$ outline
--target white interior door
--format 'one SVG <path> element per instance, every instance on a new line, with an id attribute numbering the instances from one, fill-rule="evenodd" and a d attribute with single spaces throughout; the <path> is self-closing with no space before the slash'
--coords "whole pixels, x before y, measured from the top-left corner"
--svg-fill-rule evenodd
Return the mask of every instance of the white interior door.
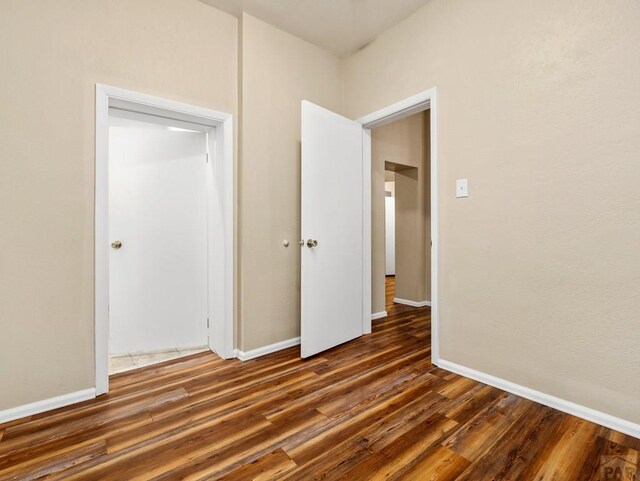
<path id="1" fill-rule="evenodd" d="M 301 212 L 303 245 L 301 255 L 301 356 L 307 357 L 363 335 L 363 184 L 364 180 L 363 157 L 363 130 L 360 124 L 306 101 L 302 101 L 302 125 Z"/>
<path id="2" fill-rule="evenodd" d="M 207 345 L 207 241 L 206 134 L 147 122 L 111 117 L 109 140 L 109 226 L 110 242 L 122 242 L 121 248 L 111 248 L 109 262 L 109 299 L 110 353 L 142 352 Z"/>

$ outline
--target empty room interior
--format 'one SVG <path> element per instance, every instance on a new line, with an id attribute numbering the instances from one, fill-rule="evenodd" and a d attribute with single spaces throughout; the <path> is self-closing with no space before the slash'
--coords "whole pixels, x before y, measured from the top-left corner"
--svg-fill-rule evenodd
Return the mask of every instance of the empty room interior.
<path id="1" fill-rule="evenodd" d="M 482 0 L 58 0 L 0 0 L 0 328 L 0 480 L 300 480 L 577 481 L 636 480 L 640 473 L 640 190 L 635 183 L 640 179 L 640 4 L 635 0 Z"/>

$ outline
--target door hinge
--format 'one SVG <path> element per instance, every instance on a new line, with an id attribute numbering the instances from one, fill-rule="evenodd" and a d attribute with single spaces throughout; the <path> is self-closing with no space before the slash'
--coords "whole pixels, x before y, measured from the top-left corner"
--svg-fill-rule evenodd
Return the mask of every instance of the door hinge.
<path id="1" fill-rule="evenodd" d="M 208 317 L 207 318 L 207 328 L 211 327 L 210 326 L 210 321 Z"/>
<path id="2" fill-rule="evenodd" d="M 206 163 L 209 163 L 210 155 L 209 153 L 206 153 Z"/>

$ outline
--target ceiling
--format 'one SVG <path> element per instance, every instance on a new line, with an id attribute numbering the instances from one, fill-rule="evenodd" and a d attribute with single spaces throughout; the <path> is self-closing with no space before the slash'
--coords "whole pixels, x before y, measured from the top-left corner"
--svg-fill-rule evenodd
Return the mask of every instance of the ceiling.
<path id="1" fill-rule="evenodd" d="M 382 32 L 408 16 L 431 0 L 199 0 L 205 3 L 238 17 L 243 11 L 290 33 L 329 50 L 342 57 L 348 56 L 372 41 Z"/>

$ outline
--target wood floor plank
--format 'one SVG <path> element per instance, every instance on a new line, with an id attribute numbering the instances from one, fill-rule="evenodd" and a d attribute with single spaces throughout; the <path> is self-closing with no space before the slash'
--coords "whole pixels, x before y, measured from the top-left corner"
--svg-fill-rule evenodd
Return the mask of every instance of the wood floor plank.
<path id="1" fill-rule="evenodd" d="M 535 405 L 531 402 L 510 394 L 501 396 L 496 402 L 490 405 L 469 421 L 451 436 L 443 445 L 472 462 L 490 450 L 493 443 L 522 416 Z"/>
<path id="2" fill-rule="evenodd" d="M 587 421 L 569 416 L 564 419 L 564 425 L 561 430 L 562 434 L 555 443 L 549 443 L 543 457 L 539 457 L 536 463 L 532 463 L 522 470 L 521 478 L 523 481 L 564 479 L 571 480 L 576 479 L 596 443 L 601 427 Z"/>
<path id="3" fill-rule="evenodd" d="M 448 417 L 457 421 L 462 424 L 468 421 L 489 405 L 497 400 L 503 393 L 503 392 L 490 386 L 479 384 L 448 404 L 446 409 L 443 413 Z"/>
<path id="4" fill-rule="evenodd" d="M 443 402 L 444 398 L 436 392 L 432 392 L 423 398 L 412 402 L 398 409 L 393 413 L 389 415 L 377 422 L 369 426 L 358 435 L 362 437 L 361 443 L 369 450 L 373 452 L 380 451 L 412 429 L 416 426 L 421 424 L 427 419 L 437 413 L 440 404 Z"/>
<path id="5" fill-rule="evenodd" d="M 104 441 L 73 448 L 63 453 L 57 453 L 51 456 L 32 458 L 30 460 L 11 467 L 0 470 L 0 481 L 18 480 L 23 481 L 31 481 L 48 475 L 57 472 L 65 470 L 73 466 L 81 464 L 94 459 L 106 456 L 106 445 Z"/>
<path id="6" fill-rule="evenodd" d="M 602 468 L 606 468 L 604 460 L 610 444 L 616 444 L 611 442 L 602 436 L 598 436 L 596 440 L 590 445 L 590 450 L 589 454 L 585 456 L 585 460 L 576 479 L 588 481 L 602 481 Z"/>
<path id="7" fill-rule="evenodd" d="M 231 410 L 239 406 L 246 405 L 250 400 L 255 399 L 262 395 L 271 395 L 275 393 L 288 399 L 292 399 L 287 390 L 289 386 L 318 377 L 311 371 L 302 370 L 289 373 L 285 373 L 280 377 L 262 382 L 256 382 L 244 387 L 240 387 L 230 390 L 217 390 L 214 383 L 209 390 L 199 392 L 172 404 L 150 409 L 155 421 L 178 415 L 186 416 L 197 415 L 207 409 L 212 409 L 217 406 L 218 410 Z"/>
<path id="8" fill-rule="evenodd" d="M 610 430 L 607 434 L 607 439 L 617 444 L 622 446 L 626 446 L 636 451 L 640 451 L 640 439 L 634 438 L 630 436 L 616 431 Z"/>
<path id="9" fill-rule="evenodd" d="M 476 460 L 456 481 L 474 481 L 479 479 L 504 480 L 514 480 L 522 478 L 522 471 L 536 460 L 545 446 L 554 440 L 562 427 L 563 414 L 541 405 L 533 405 L 524 415 L 519 417 L 513 425 L 490 443 L 491 456 L 484 456 Z"/>
<path id="10" fill-rule="evenodd" d="M 371 481 L 382 481 L 400 476 L 423 457 L 435 445 L 458 426 L 457 422 L 436 413 L 417 424 L 379 451 L 382 456 L 378 459 L 373 455 L 365 462 L 354 468 L 345 475 L 342 479 L 367 479 Z"/>
<path id="11" fill-rule="evenodd" d="M 600 481 L 610 479 L 614 479 L 618 476 L 625 480 L 633 481 L 637 480 L 640 473 L 640 452 L 628 446 L 622 445 L 602 437 L 598 437 L 598 442 L 590 454 L 586 457 L 587 459 L 580 472 L 578 479 L 584 479 L 590 481 Z"/>
<path id="12" fill-rule="evenodd" d="M 356 407 L 351 411 L 334 419 L 334 424 L 331 430 L 321 429 L 312 431 L 310 436 L 299 436 L 283 446 L 285 450 L 297 464 L 302 465 L 314 459 L 324 456 L 326 452 L 334 448 L 343 441 L 356 439 L 359 445 L 363 445 L 360 433 L 376 423 L 397 412 L 401 408 L 410 404 L 416 405 L 429 403 L 434 397 L 434 393 L 427 388 L 432 379 L 426 379 L 424 384 L 418 384 L 394 392 L 389 396 L 378 399 L 369 405 Z"/>
<path id="13" fill-rule="evenodd" d="M 301 359 L 298 346 L 250 361 L 226 360 L 207 352 L 111 376 L 111 392 L 96 399 L 0 425 L 0 480 L 130 481 L 217 480 L 345 480 L 486 481 L 490 480 L 535 481 L 600 481 L 604 463 L 631 471 L 639 458 L 640 440 L 593 424 L 454 374 L 431 364 L 430 309 L 393 304 L 394 280 L 387 278 L 387 317 L 374 322 L 372 333 L 308 359 Z"/>
<path id="14" fill-rule="evenodd" d="M 178 414 L 173 417 L 160 419 L 152 424 L 130 432 L 113 437 L 108 440 L 108 447 L 110 454 L 122 452 L 127 452 L 131 449 L 149 444 L 156 444 L 161 440 L 167 439 L 171 441 L 183 439 L 186 433 L 194 434 L 204 429 L 208 429 L 230 424 L 239 419 L 249 418 L 258 420 L 261 425 L 267 426 L 269 421 L 260 415 L 259 411 L 273 405 L 278 405 L 288 400 L 287 396 L 283 393 L 276 392 L 265 396 L 255 401 L 249 401 L 245 400 L 244 404 L 236 409 L 228 410 L 217 407 L 211 410 L 199 411 L 186 418 Z"/>
<path id="15" fill-rule="evenodd" d="M 403 356 L 398 357 L 392 361 L 378 365 L 370 366 L 364 371 L 357 371 L 351 372 L 349 376 L 339 381 L 335 381 L 327 384 L 321 382 L 321 388 L 313 384 L 306 387 L 304 395 L 296 396 L 301 393 L 291 394 L 295 399 L 287 405 L 266 413 L 271 419 L 278 417 L 286 417 L 292 412 L 310 402 L 317 403 L 343 394 L 354 388 L 372 382 L 376 377 L 384 375 L 397 369 L 400 365 L 413 362 L 417 360 L 425 354 L 424 350 L 418 350 Z"/>
<path id="16" fill-rule="evenodd" d="M 407 481 L 453 481 L 458 479 L 458 477 L 465 469 L 469 465 L 469 461 L 447 448 L 439 445 L 436 449 L 405 470 L 398 476 L 388 479 Z"/>
<path id="17" fill-rule="evenodd" d="M 84 422 L 86 418 L 98 419 L 102 417 L 108 419 L 115 419 L 116 414 L 123 415 L 145 409 L 145 406 L 172 402 L 185 396 L 185 390 L 178 386 L 174 390 L 161 384 L 150 391 L 119 396 L 101 396 L 93 400 L 80 403 L 76 409 L 69 407 L 53 411 L 50 417 L 34 417 L 30 421 L 6 428 L 5 439 L 23 436 L 60 426 L 67 426 L 75 422 Z"/>
<path id="18" fill-rule="evenodd" d="M 127 371 L 110 376 L 110 394 L 122 395 L 129 389 L 147 390 L 149 386 L 157 385 L 157 381 L 162 381 L 162 384 L 167 385 L 173 379 L 184 379 L 186 370 L 191 375 L 197 374 L 201 372 L 212 372 L 216 370 L 220 371 L 224 368 L 230 368 L 234 367 L 214 354 L 208 352 L 205 352 L 159 364 L 152 365 L 130 371 Z"/>
<path id="19" fill-rule="evenodd" d="M 224 476 L 218 479 L 220 481 L 267 481 L 273 479 L 278 479 L 297 466 L 282 449 L 278 449 L 250 463 L 246 464 Z"/>
<path id="20" fill-rule="evenodd" d="M 360 384 L 351 385 L 348 389 L 319 403 L 317 409 L 324 414 L 328 416 L 335 416 L 350 410 L 355 406 L 382 394 L 387 391 L 403 384 L 409 383 L 420 374 L 411 365 L 403 367 L 401 366 L 385 375 L 380 375 L 377 379 L 367 380 Z"/>
<path id="21" fill-rule="evenodd" d="M 5 434 L 5 438 L 0 445 L 0 455 L 24 447 L 33 446 L 62 438 L 72 437 L 87 432 L 92 432 L 107 425 L 138 414 L 152 407 L 177 400 L 187 395 L 185 389 L 175 389 L 149 398 L 144 402 L 138 402 L 128 406 L 121 406 L 109 411 L 100 412 L 82 418 L 74 419 L 65 424 L 57 424 L 38 431 L 29 430 L 25 432 L 10 431 Z"/>
<path id="22" fill-rule="evenodd" d="M 189 454 L 191 462 L 182 464 L 179 468 L 168 471 L 164 470 L 161 477 L 159 470 L 152 472 L 157 481 L 179 479 L 189 480 L 210 479 L 216 479 L 225 475 L 234 470 L 239 465 L 251 463 L 275 449 L 279 448 L 292 437 L 296 436 L 298 431 L 309 428 L 319 423 L 326 422 L 328 418 L 312 409 L 306 412 L 301 412 L 292 416 L 285 422 L 274 422 L 269 427 L 235 443 L 227 443 L 220 449 L 214 449 L 210 446 L 205 446 L 196 451 Z M 137 481 L 149 478 L 131 478 Z M 148 470 L 144 476 L 149 476 Z"/>
<path id="23" fill-rule="evenodd" d="M 71 450 L 106 441 L 108 438 L 131 432 L 138 428 L 151 424 L 153 420 L 148 412 L 142 412 L 137 415 L 126 418 L 99 428 L 86 430 L 81 433 L 77 433 L 71 436 L 57 438 L 35 445 L 27 445 L 19 449 L 8 451 L 0 456 L 0 470 L 18 466 L 25 462 L 29 462 L 34 459 L 55 456 L 60 456 Z"/>
<path id="24" fill-rule="evenodd" d="M 174 433 L 170 436 L 164 436 L 143 444 L 132 446 L 128 449 L 114 454 L 109 454 L 101 463 L 90 463 L 83 469 L 63 473 L 59 479 L 64 479 L 70 481 L 88 479 L 106 481 L 119 481 L 123 479 L 130 481 L 137 479 L 152 479 L 149 473 L 174 469 L 188 463 L 200 454 L 202 450 L 212 450 L 219 449 L 226 445 L 235 443 L 259 431 L 269 428 L 271 424 L 263 418 L 255 417 L 243 417 L 242 419 L 224 420 L 218 422 L 204 423 Z"/>
<path id="25" fill-rule="evenodd" d="M 442 386 L 438 388 L 437 392 L 446 397 L 451 399 L 455 399 L 466 394 L 470 390 L 478 386 L 480 384 L 473 380 L 466 378 L 462 377 L 458 377 L 449 381 Z"/>

